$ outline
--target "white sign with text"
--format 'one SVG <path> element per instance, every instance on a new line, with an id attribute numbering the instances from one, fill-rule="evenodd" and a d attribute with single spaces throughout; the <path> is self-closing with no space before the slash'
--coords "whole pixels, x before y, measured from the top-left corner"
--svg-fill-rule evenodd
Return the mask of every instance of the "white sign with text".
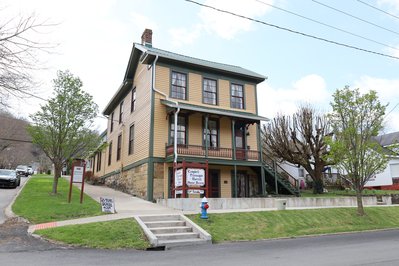
<path id="1" fill-rule="evenodd" d="M 83 179 L 84 167 L 82 166 L 74 166 L 73 173 L 73 182 L 76 183 L 82 183 Z"/>
<path id="2" fill-rule="evenodd" d="M 179 187 L 183 185 L 183 169 L 178 169 L 177 171 L 176 169 L 175 176 L 175 187 Z"/>
<path id="3" fill-rule="evenodd" d="M 204 169 L 192 168 L 187 168 L 186 171 L 186 184 L 189 186 L 204 186 L 205 184 L 205 171 Z"/>
<path id="4" fill-rule="evenodd" d="M 115 213 L 115 206 L 114 199 L 112 198 L 100 197 L 100 201 L 102 209 L 102 212 L 109 213 Z"/>

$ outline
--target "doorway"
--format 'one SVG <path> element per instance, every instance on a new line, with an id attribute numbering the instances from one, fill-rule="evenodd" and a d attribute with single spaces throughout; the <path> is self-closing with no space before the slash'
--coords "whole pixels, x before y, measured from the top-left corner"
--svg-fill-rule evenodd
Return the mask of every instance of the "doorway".
<path id="1" fill-rule="evenodd" d="M 236 155 L 236 159 L 239 160 L 245 160 L 246 156 L 245 155 L 245 144 L 246 146 L 245 139 L 245 128 L 242 123 L 237 123 L 235 126 L 235 141 Z"/>
<path id="2" fill-rule="evenodd" d="M 207 197 L 215 198 L 219 198 L 220 196 L 220 170 L 213 169 L 209 169 L 208 175 L 209 173 L 210 191 L 210 195 Z"/>

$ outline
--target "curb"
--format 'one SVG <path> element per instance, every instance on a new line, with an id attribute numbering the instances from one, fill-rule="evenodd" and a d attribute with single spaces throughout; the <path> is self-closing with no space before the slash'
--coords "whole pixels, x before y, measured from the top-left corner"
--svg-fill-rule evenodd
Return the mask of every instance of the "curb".
<path id="1" fill-rule="evenodd" d="M 11 218 L 20 217 L 13 213 L 12 209 L 12 205 L 13 205 L 16 199 L 19 195 L 23 189 L 26 183 L 29 182 L 29 177 L 23 184 L 20 188 L 16 195 L 14 196 L 9 205 L 5 208 L 4 212 L 6 220 L 7 218 Z"/>

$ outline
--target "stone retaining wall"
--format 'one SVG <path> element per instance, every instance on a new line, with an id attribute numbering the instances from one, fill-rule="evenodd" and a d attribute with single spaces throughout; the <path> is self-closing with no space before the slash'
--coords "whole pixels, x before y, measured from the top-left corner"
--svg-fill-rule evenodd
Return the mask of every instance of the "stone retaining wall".
<path id="1" fill-rule="evenodd" d="M 319 198 L 311 198 L 289 197 L 287 198 L 208 198 L 209 204 L 211 210 L 217 210 L 240 209 L 263 208 L 277 208 L 276 200 L 283 199 L 287 199 L 287 208 L 294 207 L 344 207 L 357 206 L 356 197 Z M 199 211 L 201 199 L 189 198 L 179 198 L 177 199 L 158 199 L 157 203 L 164 206 L 175 209 L 185 211 Z M 377 199 L 375 196 L 362 197 L 364 206 L 377 205 Z M 391 196 L 382 196 L 382 204 L 380 201 L 378 204 L 391 205 Z"/>

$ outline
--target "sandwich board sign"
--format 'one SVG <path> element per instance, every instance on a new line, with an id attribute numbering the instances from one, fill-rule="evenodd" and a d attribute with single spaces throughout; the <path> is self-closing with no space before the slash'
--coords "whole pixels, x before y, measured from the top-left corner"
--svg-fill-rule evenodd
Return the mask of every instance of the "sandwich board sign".
<path id="1" fill-rule="evenodd" d="M 105 197 L 100 197 L 101 209 L 102 207 L 102 212 L 107 213 L 116 213 L 115 208 L 115 203 L 113 198 Z"/>

